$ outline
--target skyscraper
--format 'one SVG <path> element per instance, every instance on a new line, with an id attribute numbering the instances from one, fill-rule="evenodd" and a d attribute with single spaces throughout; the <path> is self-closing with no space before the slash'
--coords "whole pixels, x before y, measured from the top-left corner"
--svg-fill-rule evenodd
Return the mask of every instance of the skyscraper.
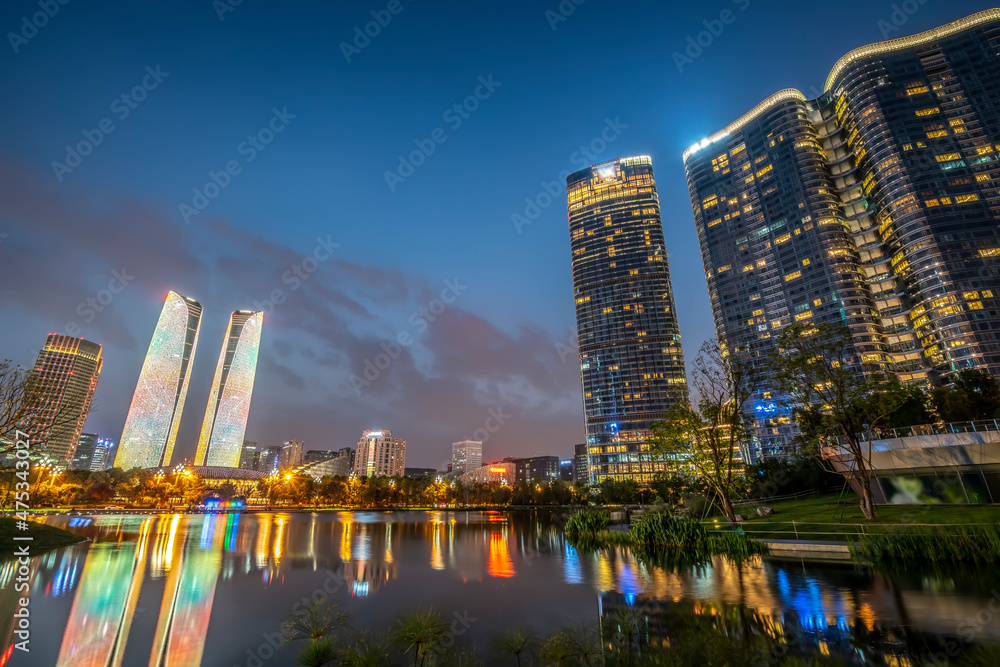
<path id="1" fill-rule="evenodd" d="M 483 443 L 479 441 L 464 440 L 452 444 L 452 466 L 451 470 L 454 472 L 463 473 L 476 469 L 482 466 L 482 449 Z"/>
<path id="2" fill-rule="evenodd" d="M 70 465 L 79 442 L 103 365 L 101 345 L 83 339 L 56 334 L 49 334 L 44 347 L 39 353 L 33 371 L 40 394 L 30 409 L 31 416 L 27 431 L 32 446 L 38 446 L 62 465 Z"/>
<path id="3" fill-rule="evenodd" d="M 138 467 L 149 468 L 169 465 L 182 413 L 196 348 L 202 313 L 201 303 L 171 291 L 167 296 L 155 329 L 142 367 L 123 431 L 114 465 L 127 470 Z"/>
<path id="4" fill-rule="evenodd" d="M 298 465 L 302 460 L 304 445 L 304 441 L 287 441 L 281 446 L 280 463 L 280 467 L 284 468 Z"/>
<path id="5" fill-rule="evenodd" d="M 611 161 L 576 172 L 566 179 L 578 339 L 588 453 L 588 477 L 594 483 L 606 478 L 648 480 L 665 465 L 649 452 L 647 441 L 652 424 L 663 419 L 671 408 L 688 401 L 685 371 L 655 181 L 650 157 L 640 156 Z"/>
<path id="6" fill-rule="evenodd" d="M 238 467 L 241 469 L 251 470 L 256 468 L 256 463 L 258 455 L 257 446 L 257 441 L 250 441 L 244 440 L 242 448 Z"/>
<path id="7" fill-rule="evenodd" d="M 385 430 L 365 430 L 359 443 L 355 455 L 353 473 L 359 477 L 403 476 L 405 468 L 405 455 L 406 443 L 405 439 L 393 438 L 391 431 Z"/>
<path id="8" fill-rule="evenodd" d="M 988 10 L 924 33 L 856 49 L 837 61 L 820 96 L 810 100 L 797 90 L 780 91 L 719 132 L 689 148 L 683 155 L 718 336 L 731 350 L 746 346 L 748 355 L 765 357 L 781 329 L 793 323 L 834 323 L 849 327 L 859 359 L 892 371 L 904 382 L 940 384 L 965 368 L 981 368 L 1000 376 L 1000 208 L 998 156 L 1000 149 L 1000 10 Z M 759 454 L 780 453 L 789 414 L 774 391 L 767 387 L 755 399 Z"/>
<path id="9" fill-rule="evenodd" d="M 195 465 L 239 467 L 244 436 L 254 382 L 263 317 L 264 313 L 243 310 L 232 313 L 218 362 L 204 418 L 195 459 Z"/>
<path id="10" fill-rule="evenodd" d="M 99 437 L 97 434 L 82 433 L 80 437 L 69 468 L 76 470 L 93 470 L 94 459 Z"/>

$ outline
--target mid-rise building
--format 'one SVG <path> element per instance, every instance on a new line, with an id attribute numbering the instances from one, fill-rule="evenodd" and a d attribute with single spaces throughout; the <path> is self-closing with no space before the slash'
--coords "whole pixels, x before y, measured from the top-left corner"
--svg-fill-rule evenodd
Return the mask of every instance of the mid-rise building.
<path id="1" fill-rule="evenodd" d="M 574 465 L 573 481 L 581 481 L 589 484 L 587 469 L 587 447 L 586 443 L 574 445 L 574 455 L 573 459 Z"/>
<path id="2" fill-rule="evenodd" d="M 436 468 L 416 468 L 408 467 L 404 469 L 404 476 L 407 478 L 417 480 L 431 479 L 437 476 L 438 472 Z"/>
<path id="3" fill-rule="evenodd" d="M 24 428 L 32 445 L 57 461 L 58 465 L 69 466 L 73 460 L 96 389 L 103 365 L 101 345 L 80 338 L 50 333 L 32 369 L 34 386 L 38 391 L 31 402 Z"/>
<path id="4" fill-rule="evenodd" d="M 302 461 L 304 463 L 309 463 L 335 457 L 338 453 L 330 450 L 307 450 L 303 456 Z"/>
<path id="5" fill-rule="evenodd" d="M 183 410 L 200 329 L 202 307 L 200 303 L 171 291 L 166 298 L 147 351 L 126 420 L 115 461 L 115 467 L 126 469 L 169 466 Z"/>
<path id="6" fill-rule="evenodd" d="M 559 459 L 559 481 L 572 482 L 575 480 L 574 474 L 575 470 L 575 463 L 574 459 Z"/>
<path id="7" fill-rule="evenodd" d="M 91 469 L 93 471 L 100 471 L 108 469 L 112 467 L 117 449 L 117 444 L 113 441 L 107 438 L 98 437 L 95 445 Z"/>
<path id="8" fill-rule="evenodd" d="M 244 310 L 232 313 L 219 357 L 204 418 L 195 458 L 195 466 L 239 467 L 255 376 L 264 313 Z"/>
<path id="9" fill-rule="evenodd" d="M 457 477 L 456 481 L 464 485 L 470 485 L 476 483 L 497 483 L 505 485 L 512 485 L 516 482 L 517 474 L 517 465 L 513 462 L 508 461 L 492 463 L 462 474 Z"/>
<path id="10" fill-rule="evenodd" d="M 97 442 L 99 438 L 98 434 L 93 434 L 83 433 L 80 437 L 71 463 L 69 467 L 76 470 L 93 470 L 94 460 L 97 447 Z"/>
<path id="11" fill-rule="evenodd" d="M 366 430 L 359 442 L 355 455 L 353 471 L 355 476 L 360 477 L 403 476 L 405 469 L 405 455 L 406 443 L 405 439 L 394 438 L 390 430 Z"/>
<path id="12" fill-rule="evenodd" d="M 258 452 L 256 459 L 256 470 L 270 474 L 277 471 L 282 467 L 281 463 L 283 448 L 280 444 L 275 446 L 270 446 L 264 450 Z"/>
<path id="13" fill-rule="evenodd" d="M 513 463 L 515 467 L 515 481 L 519 483 L 523 482 L 529 484 L 555 481 L 559 479 L 560 471 L 560 462 L 557 456 L 540 456 L 524 458 L 506 457 L 501 460 L 505 463 Z"/>
<path id="14" fill-rule="evenodd" d="M 834 324 L 849 327 L 857 362 L 893 372 L 904 382 L 938 386 L 966 368 L 980 368 L 1000 377 L 1000 81 L 1000 10 L 991 9 L 927 32 L 855 49 L 836 62 L 820 95 L 810 99 L 797 90 L 781 90 L 720 131 L 690 147 L 683 156 L 718 337 L 727 348 L 755 359 L 767 358 L 779 333 L 790 324 Z M 757 427 L 753 457 L 780 454 L 791 431 L 790 408 L 771 386 L 765 386 L 751 404 Z"/>
<path id="15" fill-rule="evenodd" d="M 482 466 L 483 443 L 481 441 L 463 440 L 452 444 L 452 457 L 450 470 L 461 474 L 469 471 L 477 469 Z"/>
<path id="16" fill-rule="evenodd" d="M 242 445 L 238 467 L 241 469 L 250 470 L 256 469 L 258 452 L 257 447 L 257 441 L 252 441 L 244 440 Z"/>
<path id="17" fill-rule="evenodd" d="M 283 444 L 281 449 L 280 464 L 280 468 L 293 467 L 299 465 L 302 461 L 303 455 L 304 441 L 288 441 Z"/>
<path id="18" fill-rule="evenodd" d="M 308 457 L 299 465 L 295 469 L 296 473 L 309 475 L 315 478 L 321 478 L 331 476 L 348 477 L 352 472 L 352 457 L 349 449 L 336 452 L 325 452 L 330 455 L 319 458 L 313 457 L 311 461 Z"/>
<path id="19" fill-rule="evenodd" d="M 688 390 L 655 179 L 650 157 L 640 156 L 614 160 L 576 172 L 567 177 L 567 197 L 577 329 L 588 454 L 588 478 L 594 483 L 606 479 L 647 481 L 665 465 L 648 450 L 652 424 L 664 419 L 672 407 L 688 403 Z"/>

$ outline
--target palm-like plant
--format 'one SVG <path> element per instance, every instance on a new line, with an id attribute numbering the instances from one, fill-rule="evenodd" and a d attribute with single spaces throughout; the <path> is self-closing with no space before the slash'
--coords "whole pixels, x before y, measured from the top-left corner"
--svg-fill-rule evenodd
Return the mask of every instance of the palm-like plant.
<path id="1" fill-rule="evenodd" d="M 341 657 L 333 641 L 329 638 L 323 638 L 313 641 L 308 644 L 301 650 L 297 660 L 298 664 L 304 667 L 326 667 L 335 663 Z"/>
<path id="2" fill-rule="evenodd" d="M 349 613 L 341 611 L 337 605 L 331 604 L 310 604 L 295 613 L 281 625 L 281 629 L 285 639 L 285 645 L 300 642 L 316 643 L 320 640 L 326 639 L 335 640 L 338 633 L 349 626 Z"/>
<path id="3" fill-rule="evenodd" d="M 414 667 L 423 664 L 427 656 L 440 641 L 447 631 L 447 625 L 439 611 L 432 608 L 416 609 L 402 614 L 395 622 L 390 631 L 394 643 L 403 648 L 403 654 L 408 653 L 410 649 L 414 649 Z"/>
<path id="4" fill-rule="evenodd" d="M 603 653 L 601 643 L 593 623 L 580 623 L 563 632 L 569 652 L 569 657 L 576 659 L 575 664 L 585 666 L 602 664 Z"/>
<path id="5" fill-rule="evenodd" d="M 531 633 L 525 632 L 519 629 L 509 629 L 496 635 L 492 641 L 495 652 L 505 656 L 514 656 L 518 667 L 522 664 L 521 659 L 522 655 L 526 657 L 530 654 L 535 644 L 535 637 Z"/>
<path id="6" fill-rule="evenodd" d="M 386 641 L 368 634 L 364 634 L 359 636 L 347 647 L 341 660 L 341 664 L 345 667 L 384 667 L 391 664 L 389 660 L 389 648 Z"/>

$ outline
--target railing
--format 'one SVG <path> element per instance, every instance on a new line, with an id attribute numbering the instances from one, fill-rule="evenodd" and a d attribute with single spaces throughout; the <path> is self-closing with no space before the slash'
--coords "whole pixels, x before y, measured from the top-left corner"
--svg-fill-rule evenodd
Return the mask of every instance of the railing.
<path id="1" fill-rule="evenodd" d="M 787 500 L 791 500 L 814 495 L 819 493 L 818 489 L 798 492 L 791 494 L 767 497 L 755 498 L 750 498 L 742 500 L 733 501 L 732 505 L 758 504 L 768 502 L 773 502 Z"/>
<path id="2" fill-rule="evenodd" d="M 884 440 L 898 438 L 934 435 L 940 435 L 975 432 L 983 432 L 1000 431 L 1000 422 L 996 420 L 976 420 L 972 421 L 954 422 L 940 425 L 930 424 L 899 428 L 875 428 L 868 432 L 858 434 L 859 441 L 867 442 L 870 434 L 871 440 Z M 838 446 L 843 446 L 849 444 L 846 437 L 841 435 L 826 436 L 827 441 L 832 441 Z"/>

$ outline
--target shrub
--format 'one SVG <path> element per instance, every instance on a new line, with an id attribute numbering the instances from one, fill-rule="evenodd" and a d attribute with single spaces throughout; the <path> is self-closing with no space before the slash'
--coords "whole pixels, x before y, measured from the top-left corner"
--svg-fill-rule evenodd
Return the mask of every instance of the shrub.
<path id="1" fill-rule="evenodd" d="M 701 552 L 706 552 L 708 545 L 708 536 L 705 527 L 696 521 L 688 518 L 680 518 L 664 513 L 650 513 L 642 516 L 640 520 L 631 528 L 630 534 L 634 544 L 642 546 L 667 546 Z"/>
<path id="2" fill-rule="evenodd" d="M 916 529 L 889 533 L 863 534 L 851 546 L 852 555 L 871 561 L 914 560 L 941 562 L 991 563 L 1000 562 L 1000 533 L 995 526 L 956 526 L 951 528 Z"/>

